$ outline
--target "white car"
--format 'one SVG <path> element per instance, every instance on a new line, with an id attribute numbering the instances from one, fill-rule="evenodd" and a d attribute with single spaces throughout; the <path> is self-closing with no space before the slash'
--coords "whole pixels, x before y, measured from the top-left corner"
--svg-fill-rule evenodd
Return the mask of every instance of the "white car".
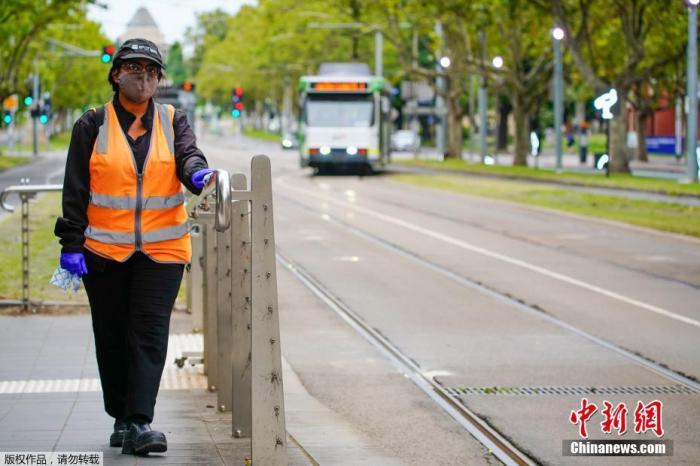
<path id="1" fill-rule="evenodd" d="M 420 137 L 414 132 L 410 130 L 400 130 L 392 134 L 391 141 L 392 149 L 396 151 L 406 151 L 417 152 L 420 147 Z"/>

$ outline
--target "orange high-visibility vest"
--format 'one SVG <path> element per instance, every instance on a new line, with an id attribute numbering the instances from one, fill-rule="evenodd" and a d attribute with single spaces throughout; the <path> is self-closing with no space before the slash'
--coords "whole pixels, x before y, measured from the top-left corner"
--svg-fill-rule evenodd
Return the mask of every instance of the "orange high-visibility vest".
<path id="1" fill-rule="evenodd" d="M 136 162 L 125 135 L 120 125 L 112 103 L 108 102 L 105 106 L 104 122 L 100 128 L 89 163 L 90 183 L 90 198 L 87 210 L 88 226 L 85 231 L 85 247 L 95 253 L 122 262 L 126 260 L 136 251 L 141 251 L 157 262 L 172 263 L 189 263 L 191 259 L 191 246 L 188 217 L 184 204 L 184 197 L 181 184 L 177 176 L 174 152 L 173 107 L 156 103 L 150 145 L 141 174 L 137 173 Z"/>

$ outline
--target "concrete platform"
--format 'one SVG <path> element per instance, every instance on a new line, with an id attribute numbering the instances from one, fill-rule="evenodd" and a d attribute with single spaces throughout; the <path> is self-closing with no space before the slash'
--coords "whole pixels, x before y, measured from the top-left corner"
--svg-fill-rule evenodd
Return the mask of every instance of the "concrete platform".
<path id="1" fill-rule="evenodd" d="M 165 433 L 168 441 L 168 452 L 144 457 L 122 455 L 119 448 L 107 445 L 114 420 L 105 413 L 96 365 L 90 314 L 56 316 L 38 315 L 14 317 L 0 316 L 0 325 L 0 452 L 103 452 L 105 465 L 169 464 L 244 465 L 250 457 L 250 440 L 232 438 L 231 433 L 231 414 L 216 412 L 216 394 L 206 390 L 206 381 L 200 366 L 177 368 L 173 362 L 179 351 L 197 349 L 201 344 L 201 335 L 184 333 L 191 328 L 189 315 L 183 312 L 173 312 L 168 357 L 157 401 L 152 428 Z M 289 465 L 344 464 L 401 464 L 386 457 L 368 445 L 368 440 L 310 395 L 285 361 L 284 374 L 288 435 Z M 307 444 L 315 455 L 314 459 L 306 448 Z"/>

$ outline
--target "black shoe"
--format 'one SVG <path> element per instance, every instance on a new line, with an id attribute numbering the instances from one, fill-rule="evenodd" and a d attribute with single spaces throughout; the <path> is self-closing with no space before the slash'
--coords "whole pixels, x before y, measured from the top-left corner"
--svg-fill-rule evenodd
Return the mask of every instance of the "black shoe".
<path id="1" fill-rule="evenodd" d="M 111 434 L 109 444 L 112 447 L 118 447 L 122 446 L 124 436 L 128 429 L 128 424 L 126 420 L 121 418 L 116 418 L 114 424 L 114 432 Z"/>
<path id="2" fill-rule="evenodd" d="M 136 423 L 131 422 L 128 430 L 124 436 L 123 444 L 121 454 L 147 455 L 151 452 L 165 452 L 167 449 L 167 443 L 165 435 L 161 432 L 151 430 L 150 425 L 142 422 Z"/>

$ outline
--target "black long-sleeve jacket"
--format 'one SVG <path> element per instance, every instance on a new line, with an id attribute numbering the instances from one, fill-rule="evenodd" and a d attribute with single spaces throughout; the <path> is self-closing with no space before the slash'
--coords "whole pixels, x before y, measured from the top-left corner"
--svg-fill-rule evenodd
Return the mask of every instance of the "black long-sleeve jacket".
<path id="1" fill-rule="evenodd" d="M 104 112 L 87 111 L 74 125 L 66 162 L 62 197 L 63 216 L 57 219 L 54 232 L 60 239 L 63 252 L 83 252 L 84 232 L 88 224 L 87 211 L 89 200 L 90 182 L 89 163 L 99 128 L 103 122 Z M 176 109 L 173 120 L 176 173 L 182 184 L 195 195 L 202 191 L 194 187 L 191 181 L 192 174 L 200 169 L 209 167 L 201 150 L 196 145 L 196 138 L 183 112 Z M 143 166 L 150 144 L 154 114 L 154 101 L 150 100 L 147 111 L 142 118 L 142 123 L 148 132 L 134 140 L 127 133 L 136 117 L 122 107 L 116 94 L 112 101 L 121 127 L 132 150 L 139 172 L 143 172 Z"/>

